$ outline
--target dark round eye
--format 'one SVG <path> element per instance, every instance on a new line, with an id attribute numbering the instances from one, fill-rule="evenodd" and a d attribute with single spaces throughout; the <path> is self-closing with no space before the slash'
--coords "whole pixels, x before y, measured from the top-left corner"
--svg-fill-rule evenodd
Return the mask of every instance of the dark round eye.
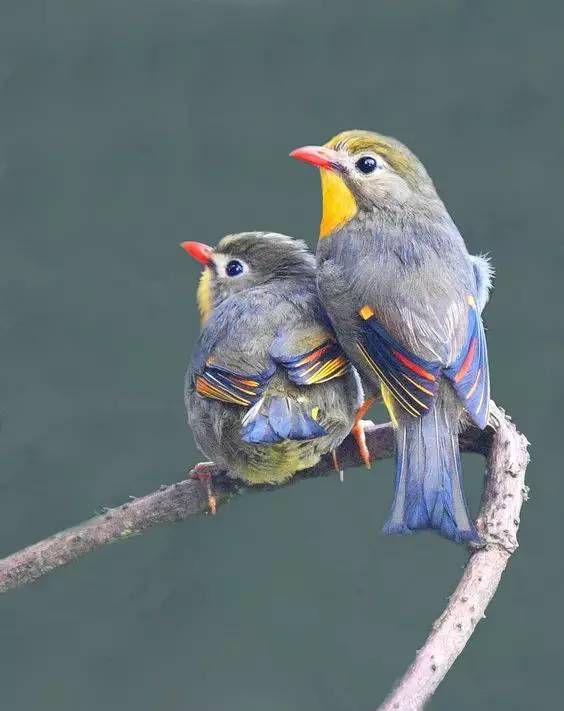
<path id="1" fill-rule="evenodd" d="M 237 260 L 231 260 L 226 266 L 225 271 L 228 277 L 232 277 L 236 276 L 242 273 L 244 269 L 242 264 Z"/>
<path id="2" fill-rule="evenodd" d="M 376 159 L 371 156 L 363 156 L 357 160 L 355 164 L 357 168 L 361 173 L 365 174 L 369 174 L 373 172 L 378 166 Z"/>

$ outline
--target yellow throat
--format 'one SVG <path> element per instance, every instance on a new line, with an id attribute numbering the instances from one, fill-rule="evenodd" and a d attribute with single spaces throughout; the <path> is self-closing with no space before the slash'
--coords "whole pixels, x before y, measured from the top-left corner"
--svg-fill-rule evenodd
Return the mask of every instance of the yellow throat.
<path id="1" fill-rule="evenodd" d="M 320 168 L 322 193 L 322 215 L 319 238 L 321 239 L 326 237 L 345 224 L 356 215 L 358 208 L 354 196 L 340 176 L 329 170 Z"/>
<path id="2" fill-rule="evenodd" d="M 197 289 L 197 301 L 201 322 L 203 324 L 208 320 L 211 315 L 213 310 L 211 290 L 211 271 L 207 266 L 203 271 L 200 278 Z"/>

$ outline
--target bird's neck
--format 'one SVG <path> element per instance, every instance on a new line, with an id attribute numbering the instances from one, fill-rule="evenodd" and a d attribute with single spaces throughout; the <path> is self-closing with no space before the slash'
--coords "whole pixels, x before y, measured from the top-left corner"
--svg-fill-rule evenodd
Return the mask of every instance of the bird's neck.
<path id="1" fill-rule="evenodd" d="M 323 212 L 320 233 L 320 240 L 339 235 L 344 232 L 362 235 L 370 234 L 385 236 L 419 235 L 458 231 L 440 198 L 417 201 L 413 200 L 403 203 L 388 201 L 384 206 L 374 205 L 368 206 L 360 205 L 355 201 L 353 210 L 349 199 L 332 201 L 326 200 L 324 193 Z"/>
<path id="2" fill-rule="evenodd" d="M 461 235 L 445 210 L 441 213 L 404 210 L 392 212 L 374 209 L 370 211 L 361 210 L 348 222 L 325 239 L 319 240 L 317 248 L 318 266 L 328 260 L 333 263 L 349 265 L 352 269 L 376 258 L 390 259 L 404 265 L 416 265 L 424 263 L 429 259 L 433 261 L 437 254 L 454 256 L 467 254 Z"/>
<path id="3" fill-rule="evenodd" d="M 437 225 L 442 230 L 446 225 L 453 227 L 452 221 L 444 205 L 435 191 L 417 196 L 412 195 L 408 201 L 393 200 L 388 194 L 381 204 L 365 204 L 357 200 L 341 176 L 329 170 L 321 169 L 322 205 L 322 213 L 319 236 L 320 240 L 333 236 L 350 227 L 354 229 L 358 223 L 368 222 L 377 227 L 379 232 L 397 231 L 404 232 L 433 231 Z"/>

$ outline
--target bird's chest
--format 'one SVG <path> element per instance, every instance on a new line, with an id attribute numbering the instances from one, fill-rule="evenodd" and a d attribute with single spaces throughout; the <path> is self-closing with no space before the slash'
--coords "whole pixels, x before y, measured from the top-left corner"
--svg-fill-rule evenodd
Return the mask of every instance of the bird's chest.
<path id="1" fill-rule="evenodd" d="M 432 259 L 414 246 L 410 240 L 398 240 L 394 243 L 379 237 L 343 232 L 329 239 L 321 240 L 318 249 L 318 282 L 326 308 L 331 312 L 357 311 L 366 304 L 381 312 L 384 320 L 392 319 L 393 312 L 416 300 L 418 292 L 431 286 L 425 276 L 433 273 Z"/>

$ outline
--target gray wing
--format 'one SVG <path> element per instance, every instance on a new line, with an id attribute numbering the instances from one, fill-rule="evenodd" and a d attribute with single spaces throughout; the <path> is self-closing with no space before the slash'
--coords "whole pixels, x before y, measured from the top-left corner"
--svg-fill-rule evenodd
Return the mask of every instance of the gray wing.
<path id="1" fill-rule="evenodd" d="M 475 291 L 475 277 L 468 255 L 457 250 L 451 260 L 431 249 L 423 250 L 424 254 L 416 263 L 406 265 L 405 260 L 392 249 L 378 252 L 376 243 L 352 237 L 340 253 L 320 264 L 318 284 L 322 300 L 328 311 L 341 343 L 355 360 L 351 346 L 358 338 L 358 331 L 362 329 L 362 320 L 358 318 L 359 311 L 365 307 L 374 311 L 374 316 L 391 337 L 403 345 L 410 352 L 428 361 L 434 361 L 446 365 L 450 364 L 464 345 L 467 333 L 468 295 Z"/>
<path id="2" fill-rule="evenodd" d="M 269 354 L 269 348 L 275 333 L 275 328 L 271 320 L 265 319 L 260 306 L 240 297 L 232 297 L 217 308 L 206 324 L 198 341 L 187 376 L 187 390 L 194 390 L 202 396 L 228 403 L 249 407 L 259 399 L 264 389 L 276 370 L 276 365 Z"/>

